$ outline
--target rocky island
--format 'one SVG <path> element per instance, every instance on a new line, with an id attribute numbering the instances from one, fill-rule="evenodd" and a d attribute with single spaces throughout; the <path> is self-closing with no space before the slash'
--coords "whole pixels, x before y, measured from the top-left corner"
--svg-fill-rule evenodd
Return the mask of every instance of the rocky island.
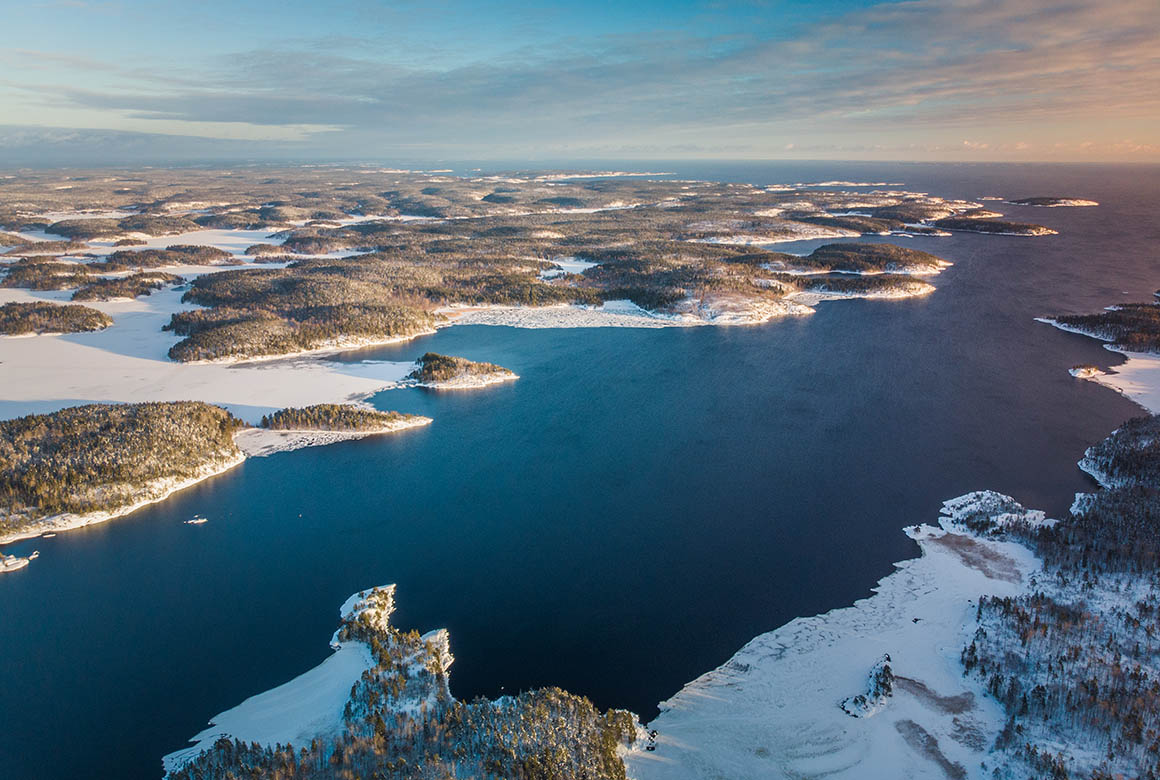
<path id="1" fill-rule="evenodd" d="M 416 369 L 406 376 L 418 386 L 434 389 L 453 389 L 476 388 L 517 379 L 517 375 L 505 368 L 491 363 L 473 361 L 460 357 L 442 355 L 434 352 L 427 352 L 416 361 Z"/>

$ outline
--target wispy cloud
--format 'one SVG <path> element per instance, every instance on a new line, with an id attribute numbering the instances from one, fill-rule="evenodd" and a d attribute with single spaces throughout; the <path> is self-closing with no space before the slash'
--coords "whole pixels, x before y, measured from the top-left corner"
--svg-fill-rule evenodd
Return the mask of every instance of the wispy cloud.
<path id="1" fill-rule="evenodd" d="M 792 139 L 819 136 L 838 147 L 919 145 L 974 153 L 987 150 L 1017 155 L 1055 148 L 1036 137 L 1063 138 L 1064 147 L 1079 155 L 1097 117 L 1104 127 L 1088 154 L 1154 155 L 1160 116 L 1160 5 L 1154 0 L 1112 0 L 1098 3 L 1063 0 L 916 0 L 878 5 L 796 28 L 791 38 L 737 31 L 700 35 L 695 30 L 631 36 L 609 33 L 537 40 L 456 66 L 398 64 L 413 57 L 384 56 L 380 41 L 356 35 L 295 40 L 201 63 L 159 68 L 82 59 L 58 52 L 20 52 L 18 70 L 0 88 L 30 105 L 115 116 L 137 129 L 241 125 L 270 128 L 271 137 L 285 137 L 284 128 L 321 133 L 317 145 L 388 144 L 444 149 L 449 153 L 509 153 L 522 148 L 611 148 L 652 143 L 656 149 L 713 146 L 754 152 L 809 149 Z M 79 68 L 88 75 L 82 86 L 66 76 Z"/>

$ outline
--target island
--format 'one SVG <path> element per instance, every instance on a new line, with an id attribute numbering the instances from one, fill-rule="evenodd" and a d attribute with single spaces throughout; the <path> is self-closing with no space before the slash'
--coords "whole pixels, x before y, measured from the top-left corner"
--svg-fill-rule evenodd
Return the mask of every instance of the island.
<path id="1" fill-rule="evenodd" d="M 1092 200 L 1070 197 L 1041 197 L 1031 197 L 1009 200 L 1008 203 L 1015 205 L 1019 205 L 1041 207 L 1090 207 L 1099 206 L 1098 202 Z"/>
<path id="2" fill-rule="evenodd" d="M 20 288 L 41 291 L 49 291 L 75 289 L 90 283 L 96 278 L 91 268 L 85 264 L 77 262 L 49 260 L 38 258 L 28 258 L 9 265 L 6 274 L 0 281 L 0 287 L 11 288 Z"/>
<path id="3" fill-rule="evenodd" d="M 513 372 L 495 364 L 473 361 L 460 357 L 442 355 L 434 352 L 427 352 L 416 361 L 416 369 L 406 376 L 418 386 L 433 389 L 453 389 L 476 388 L 514 380 L 519 377 Z"/>
<path id="4" fill-rule="evenodd" d="M 954 231 L 983 233 L 998 235 L 1021 236 L 1035 236 L 1056 235 L 1057 231 L 1041 225 L 986 218 L 960 217 L 948 217 L 937 220 L 933 223 L 936 227 Z"/>
<path id="5" fill-rule="evenodd" d="M 88 332 L 101 330 L 112 325 L 114 321 L 106 314 L 93 308 L 77 304 L 59 304 L 47 302 L 13 302 L 0 306 L 0 335 L 58 334 Z"/>
<path id="6" fill-rule="evenodd" d="M 14 555 L 0 554 L 0 573 L 6 573 L 19 570 L 29 565 L 30 561 L 29 557 L 18 556 Z"/>
<path id="7" fill-rule="evenodd" d="M 233 261 L 233 254 L 218 247 L 195 245 L 185 245 L 175 244 L 162 249 L 141 249 L 135 250 L 119 249 L 108 256 L 106 268 L 154 268 L 167 266 L 228 264 Z"/>
<path id="8" fill-rule="evenodd" d="M 938 274 L 950 266 L 949 262 L 930 253 L 890 244 L 846 243 L 821 245 L 804 257 L 781 254 L 768 262 L 768 267 L 790 273 L 813 274 L 903 274 L 925 276 Z"/>
<path id="9" fill-rule="evenodd" d="M 536 689 L 494 700 L 457 701 L 450 692 L 449 669 L 453 662 L 448 631 L 440 629 L 423 634 L 397 629 L 390 620 L 395 608 L 395 585 L 354 593 L 341 608 L 339 625 L 330 642 L 334 653 L 317 668 L 213 718 L 210 727 L 195 737 L 195 745 L 165 757 L 166 780 L 199 780 L 206 777 L 285 777 L 299 780 L 347 777 L 389 777 L 396 778 L 465 777 L 586 778 L 590 780 L 627 780 L 622 755 L 641 735 L 634 715 L 622 710 L 599 711 L 589 700 L 555 688 Z"/>

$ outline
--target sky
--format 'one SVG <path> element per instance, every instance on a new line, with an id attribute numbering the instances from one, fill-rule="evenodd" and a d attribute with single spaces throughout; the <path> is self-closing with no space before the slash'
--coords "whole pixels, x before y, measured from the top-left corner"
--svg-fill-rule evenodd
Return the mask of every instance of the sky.
<path id="1" fill-rule="evenodd" d="M 167 154 L 190 158 L 243 156 L 307 160 L 726 159 L 1160 161 L 1160 0 L 908 0 L 904 2 L 735 0 L 604 2 L 379 2 L 372 0 L 198 0 L 0 0 L 0 24 L 6 44 L 0 52 L 0 164 L 26 156 Z"/>

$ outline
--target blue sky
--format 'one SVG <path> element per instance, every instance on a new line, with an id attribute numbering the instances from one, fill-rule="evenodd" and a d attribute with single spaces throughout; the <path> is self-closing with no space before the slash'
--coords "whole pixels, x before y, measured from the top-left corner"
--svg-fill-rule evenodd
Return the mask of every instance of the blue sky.
<path id="1" fill-rule="evenodd" d="M 299 158 L 458 159 L 616 158 L 750 158 L 1160 160 L 1160 3 L 1155 0 L 909 0 L 905 2 L 741 2 L 531 3 L 403 2 L 144 2 L 140 0 L 0 1 L 0 24 L 8 44 L 0 55 L 0 149 L 52 139 L 157 140 L 174 148 L 252 149 Z"/>

